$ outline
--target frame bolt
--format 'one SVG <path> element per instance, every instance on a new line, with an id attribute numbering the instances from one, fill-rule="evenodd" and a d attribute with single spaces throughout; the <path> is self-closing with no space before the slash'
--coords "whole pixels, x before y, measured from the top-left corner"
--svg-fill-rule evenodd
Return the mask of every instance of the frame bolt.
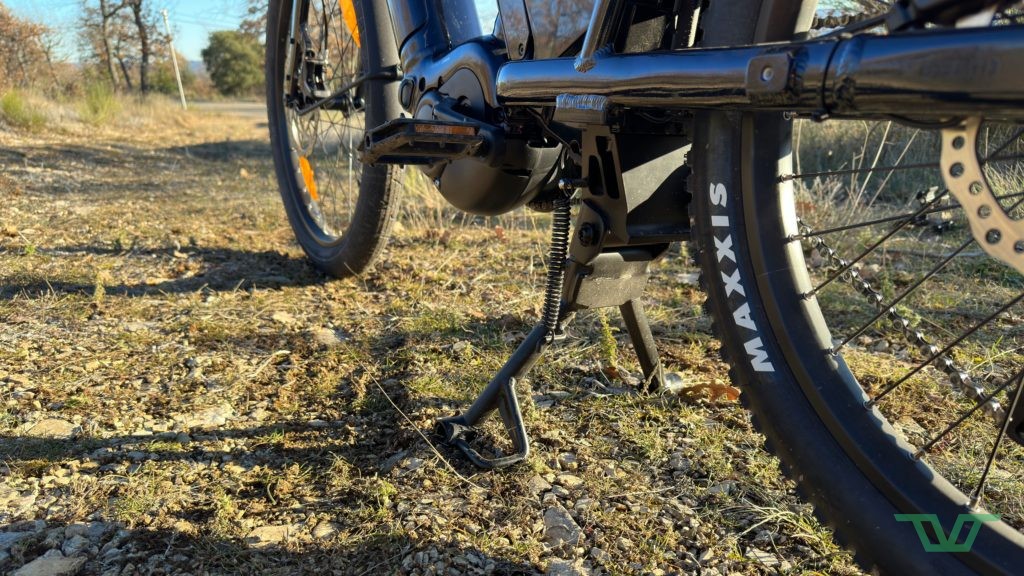
<path id="1" fill-rule="evenodd" d="M 1001 239 L 1001 232 L 996 229 L 990 229 L 986 234 L 986 241 L 990 244 L 997 244 Z M 1020 244 L 1020 242 L 1017 243 Z M 1016 244 L 1015 247 L 1016 250 Z"/>
<path id="2" fill-rule="evenodd" d="M 587 181 L 583 179 L 563 178 L 559 180 L 558 185 L 559 189 L 564 192 L 572 192 L 578 189 L 587 187 Z"/>
<path id="3" fill-rule="evenodd" d="M 583 246 L 591 246 L 596 241 L 597 231 L 593 224 L 589 223 L 585 223 L 578 231 L 578 239 Z"/>
<path id="4" fill-rule="evenodd" d="M 401 106 L 406 110 L 410 110 L 412 103 L 413 94 L 416 80 L 411 77 L 406 77 L 402 79 L 399 88 L 399 98 Z"/>
<path id="5" fill-rule="evenodd" d="M 775 73 L 774 68 L 770 66 L 765 66 L 761 72 L 761 80 L 764 82 L 770 82 L 774 79 Z"/>

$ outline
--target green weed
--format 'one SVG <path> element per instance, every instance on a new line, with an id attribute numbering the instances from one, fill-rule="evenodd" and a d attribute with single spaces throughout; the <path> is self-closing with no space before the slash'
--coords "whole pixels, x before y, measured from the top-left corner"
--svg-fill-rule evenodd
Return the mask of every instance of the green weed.
<path id="1" fill-rule="evenodd" d="M 46 124 L 46 117 L 28 104 L 23 94 L 18 91 L 9 91 L 0 98 L 0 119 L 13 127 L 34 131 L 38 130 Z"/>

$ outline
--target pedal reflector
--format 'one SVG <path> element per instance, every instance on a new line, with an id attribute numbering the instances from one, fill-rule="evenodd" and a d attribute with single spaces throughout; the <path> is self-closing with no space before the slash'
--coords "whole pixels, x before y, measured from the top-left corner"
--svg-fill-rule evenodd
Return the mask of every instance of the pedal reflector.
<path id="1" fill-rule="evenodd" d="M 481 134 L 479 125 L 468 123 L 401 118 L 367 131 L 361 151 L 361 161 L 366 164 L 430 164 L 439 161 L 477 154 L 486 140 Z"/>

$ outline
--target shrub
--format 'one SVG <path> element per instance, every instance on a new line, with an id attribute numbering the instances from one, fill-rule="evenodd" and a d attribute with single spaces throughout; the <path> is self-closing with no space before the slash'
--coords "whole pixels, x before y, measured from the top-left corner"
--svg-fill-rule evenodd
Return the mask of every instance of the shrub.
<path id="1" fill-rule="evenodd" d="M 96 82 L 86 86 L 83 99 L 79 107 L 79 113 L 83 120 L 92 124 L 101 124 L 113 118 L 121 109 L 121 105 L 109 84 L 101 82 Z"/>
<path id="2" fill-rule="evenodd" d="M 10 90 L 0 98 L 0 117 L 6 123 L 14 127 L 31 130 L 36 130 L 45 125 L 47 117 L 28 105 L 23 94 L 15 90 Z"/>

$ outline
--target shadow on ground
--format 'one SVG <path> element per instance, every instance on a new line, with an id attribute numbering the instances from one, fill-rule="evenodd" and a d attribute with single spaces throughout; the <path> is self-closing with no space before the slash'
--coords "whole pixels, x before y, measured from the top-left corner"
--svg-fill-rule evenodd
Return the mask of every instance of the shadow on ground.
<path id="1" fill-rule="evenodd" d="M 154 528 L 131 528 L 123 523 L 98 521 L 111 518 L 110 511 L 92 513 L 90 522 L 76 523 L 25 521 L 11 523 L 6 532 L 24 535 L 7 552 L 11 557 L 4 569 L 12 569 L 30 562 L 59 562 L 58 550 L 88 574 L 337 574 L 349 576 L 407 573 L 414 567 L 421 574 L 481 574 L 523 576 L 540 574 L 532 565 L 491 557 L 454 540 L 437 542 L 413 532 L 346 530 L 346 519 L 362 518 L 367 508 L 379 506 L 366 486 L 379 485 L 407 455 L 427 453 L 423 440 L 395 409 L 381 407 L 380 400 L 338 422 L 292 420 L 237 428 L 214 427 L 192 428 L 187 435 L 177 432 L 109 437 L 43 438 L 19 434 L 0 436 L 0 463 L 44 480 L 52 465 L 81 462 L 77 476 L 92 476 L 92 486 L 114 486 L 108 494 L 111 510 L 137 492 L 138 488 L 118 488 L 157 473 L 164 483 L 182 472 L 182 466 L 160 466 L 171 461 L 216 469 L 223 462 L 236 466 L 224 489 L 262 525 L 253 531 L 217 524 L 217 499 L 187 500 L 139 511 L 134 517 L 160 516 Z M 404 412 L 415 412 L 425 400 L 410 401 L 405 385 L 395 378 L 382 383 L 382 390 Z M 319 471 L 302 482 L 302 500 L 271 494 L 297 469 Z M 339 459 L 350 466 L 343 486 L 332 485 L 332 474 Z M 335 518 L 327 534 L 317 532 L 324 516 Z M 313 518 L 305 524 L 280 520 L 284 515 Z M 231 535 L 211 533 L 211 526 L 233 531 Z M 0 532 L 0 543 L 7 545 L 13 537 Z"/>
<path id="2" fill-rule="evenodd" d="M 172 279 L 160 278 L 145 282 L 103 285 L 107 294 L 119 296 L 136 296 L 154 293 L 189 293 L 201 289 L 216 291 L 227 291 L 252 288 L 276 288 L 286 286 L 307 286 L 323 283 L 328 279 L 302 257 L 294 257 L 275 251 L 248 251 L 225 248 L 185 248 L 181 253 L 176 246 L 146 249 L 119 249 L 86 245 L 36 249 L 36 253 L 56 257 L 76 258 L 85 255 L 118 256 L 124 258 L 160 258 L 173 262 L 176 252 L 199 264 L 199 271 L 187 277 Z M 95 289 L 95 282 L 74 282 L 52 279 L 52 273 L 44 276 L 27 276 L 8 278 L 0 287 L 0 298 L 9 298 L 17 294 L 32 297 L 50 294 L 91 294 Z"/>
<path id="3" fill-rule="evenodd" d="M 213 142 L 183 146 L 177 146 L 163 149 L 168 153 L 211 162 L 235 162 L 243 160 L 269 160 L 271 153 L 271 148 L 268 141 L 263 140 L 225 140 L 227 141 Z"/>
<path id="4" fill-rule="evenodd" d="M 9 526 L 7 534 L 0 532 L 0 538 L 16 535 L 19 539 L 8 551 L 10 558 L 1 568 L 12 570 L 26 564 L 34 564 L 35 574 L 55 574 L 57 561 L 79 566 L 76 574 L 254 574 L 269 575 L 327 574 L 351 576 L 370 576 L 399 573 L 406 557 L 419 555 L 420 562 L 405 560 L 406 570 L 414 565 L 423 570 L 433 557 L 435 563 L 456 567 L 452 559 L 458 558 L 462 574 L 492 574 L 502 576 L 531 576 L 541 574 L 529 565 L 491 557 L 475 549 L 463 547 L 453 542 L 430 542 L 394 534 L 373 534 L 346 541 L 328 536 L 317 542 L 291 541 L 286 535 L 281 543 L 268 544 L 189 533 L 172 529 L 127 529 L 120 525 L 100 522 L 43 524 L 37 521 L 22 521 Z M 430 566 L 434 570 L 421 573 L 448 574 Z"/>

